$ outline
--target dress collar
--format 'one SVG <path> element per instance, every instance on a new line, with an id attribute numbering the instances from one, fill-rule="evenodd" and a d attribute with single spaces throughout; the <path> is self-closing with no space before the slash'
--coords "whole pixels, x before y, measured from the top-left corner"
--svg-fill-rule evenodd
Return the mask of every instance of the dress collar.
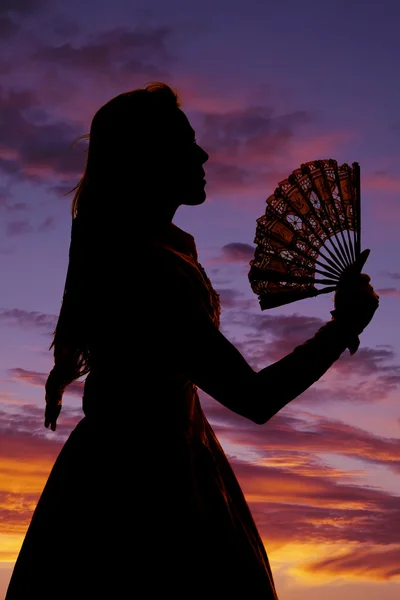
<path id="1" fill-rule="evenodd" d="M 153 235 L 150 237 L 151 243 L 157 246 L 169 247 L 174 251 L 187 256 L 192 256 L 196 261 L 198 257 L 194 237 L 180 228 L 172 222 L 159 228 L 153 229 Z"/>

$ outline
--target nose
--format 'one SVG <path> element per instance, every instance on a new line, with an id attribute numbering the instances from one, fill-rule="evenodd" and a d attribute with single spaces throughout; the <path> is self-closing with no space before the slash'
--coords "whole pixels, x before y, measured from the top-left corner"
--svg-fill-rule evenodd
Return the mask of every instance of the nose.
<path id="1" fill-rule="evenodd" d="M 198 147 L 200 151 L 200 156 L 202 164 L 203 164 L 208 160 L 209 156 L 207 152 L 202 148 L 200 146 Z"/>

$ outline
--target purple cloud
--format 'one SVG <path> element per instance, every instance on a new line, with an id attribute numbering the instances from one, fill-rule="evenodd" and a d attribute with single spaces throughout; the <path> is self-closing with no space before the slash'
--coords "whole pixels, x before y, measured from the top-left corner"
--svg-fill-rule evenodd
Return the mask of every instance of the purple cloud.
<path id="1" fill-rule="evenodd" d="M 8 310 L 0 310 L 0 319 L 10 324 L 19 326 L 23 328 L 35 328 L 41 330 L 45 329 L 46 331 L 50 332 L 54 331 L 57 321 L 57 317 L 54 315 L 50 315 L 35 311 L 28 311 L 17 309 L 10 309 Z"/>
<path id="2" fill-rule="evenodd" d="M 5 228 L 7 236 L 12 237 L 26 234 L 31 233 L 33 229 L 28 219 L 20 219 L 22 220 L 12 221 L 6 224 Z"/>
<path id="3" fill-rule="evenodd" d="M 42 373 L 34 371 L 31 371 L 20 368 L 15 368 L 11 369 L 8 369 L 8 373 L 13 381 L 23 382 L 24 384 L 36 386 L 44 388 L 48 375 L 48 373 Z M 75 381 L 67 387 L 67 393 L 74 396 L 82 397 L 83 393 L 83 382 L 79 381 Z"/>
<path id="4" fill-rule="evenodd" d="M 66 122 L 54 121 L 47 112 L 44 118 L 46 122 L 38 124 L 29 118 L 29 111 L 40 106 L 34 93 L 26 91 L 19 92 L 3 90 L 0 94 L 0 113 L 2 117 L 0 123 L 1 140 L 0 153 L 0 166 L 7 174 L 16 176 L 20 180 L 25 179 L 32 182 L 39 183 L 47 182 L 53 178 L 64 180 L 79 177 L 84 168 L 84 155 L 73 151 L 71 147 L 74 140 L 82 133 L 78 125 Z"/>
<path id="5" fill-rule="evenodd" d="M 399 272 L 381 271 L 380 271 L 379 275 L 385 276 L 392 279 L 399 280 L 400 278 L 400 274 Z"/>
<path id="6" fill-rule="evenodd" d="M 2 0 L 0 7 L 0 15 L 7 14 L 8 12 L 15 13 L 20 15 L 24 14 L 26 15 L 35 13 L 42 9 L 48 4 L 48 0 Z"/>
<path id="7" fill-rule="evenodd" d="M 247 267 L 250 261 L 250 260 L 254 258 L 254 254 L 255 248 L 249 244 L 242 243 L 236 242 L 235 242 L 224 245 L 222 248 L 222 256 L 223 260 L 229 263 L 245 263 Z"/>
<path id="8" fill-rule="evenodd" d="M 115 87 L 128 89 L 134 87 L 133 81 L 138 78 L 143 78 L 147 81 L 156 80 L 168 81 L 170 75 L 166 66 L 175 59 L 167 47 L 175 32 L 173 28 L 166 26 L 155 26 L 138 28 L 131 30 L 120 27 L 86 36 L 85 43 L 68 41 L 60 45 L 46 44 L 38 44 L 37 48 L 33 51 L 29 59 L 42 68 L 56 65 L 59 84 L 67 85 L 68 76 L 85 77 L 86 82 L 95 82 L 99 85 L 104 85 L 103 80 L 107 76 L 107 86 L 110 91 L 110 96 Z"/>
<path id="9" fill-rule="evenodd" d="M 2 14 L 2 12 L 0 9 L 0 40 L 4 41 L 14 36 L 19 30 L 19 26 L 6 14 Z"/>
<path id="10" fill-rule="evenodd" d="M 54 228 L 55 220 L 53 216 L 48 216 L 50 217 L 46 217 L 38 227 L 38 231 L 41 232 L 47 232 L 53 229 Z"/>

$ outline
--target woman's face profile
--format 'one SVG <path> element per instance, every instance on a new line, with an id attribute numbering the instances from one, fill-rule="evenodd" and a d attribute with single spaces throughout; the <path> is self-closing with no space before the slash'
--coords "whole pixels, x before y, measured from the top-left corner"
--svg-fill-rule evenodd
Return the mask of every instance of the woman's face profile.
<path id="1" fill-rule="evenodd" d="M 205 184 L 206 186 L 205 173 L 203 166 L 210 156 L 197 144 L 195 132 L 191 126 L 187 117 L 181 110 L 178 110 L 176 116 L 173 121 L 171 133 L 171 144 L 167 143 L 165 150 L 165 183 L 168 195 L 172 197 L 175 203 L 189 205 L 200 205 L 206 200 Z"/>

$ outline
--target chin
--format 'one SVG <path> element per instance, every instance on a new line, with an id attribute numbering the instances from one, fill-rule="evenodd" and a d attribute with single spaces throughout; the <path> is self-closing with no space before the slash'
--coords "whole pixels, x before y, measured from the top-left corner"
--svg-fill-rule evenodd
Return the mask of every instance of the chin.
<path id="1" fill-rule="evenodd" d="M 203 187 L 202 189 L 197 190 L 194 192 L 187 194 L 183 203 L 186 205 L 190 206 L 194 206 L 203 204 L 205 202 L 207 195 Z"/>

